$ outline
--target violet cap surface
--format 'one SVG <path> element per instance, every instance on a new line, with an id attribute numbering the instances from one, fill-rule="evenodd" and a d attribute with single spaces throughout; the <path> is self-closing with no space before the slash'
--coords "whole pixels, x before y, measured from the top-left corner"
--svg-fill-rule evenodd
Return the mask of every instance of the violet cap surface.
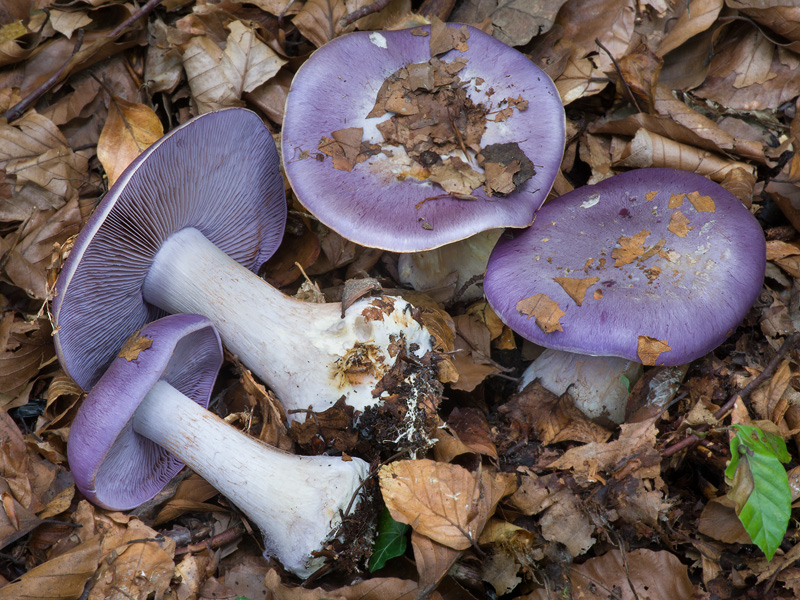
<path id="1" fill-rule="evenodd" d="M 724 188 L 700 175 L 675 169 L 642 169 L 619 174 L 595 185 L 581 187 L 541 207 L 533 226 L 511 238 L 501 238 L 490 257 L 484 282 L 486 297 L 503 322 L 527 339 L 550 348 L 584 354 L 618 356 L 651 365 L 676 365 L 690 362 L 717 347 L 741 322 L 761 291 L 766 263 L 766 245 L 761 227 L 744 205 Z"/>
<path id="2" fill-rule="evenodd" d="M 368 118 L 385 79 L 403 67 L 431 60 L 429 26 L 406 30 L 350 33 L 335 39 L 318 49 L 298 70 L 288 96 L 282 133 L 282 149 L 285 171 L 300 202 L 322 222 L 346 238 L 365 246 L 403 252 L 429 250 L 492 228 L 528 226 L 553 185 L 562 158 L 565 136 L 565 117 L 560 97 L 550 78 L 525 55 L 473 27 L 451 24 L 447 27 L 464 27 L 469 33 L 464 52 L 454 49 L 438 56 L 442 61 L 467 60 L 457 77 L 468 82 L 467 95 L 477 104 L 483 103 L 493 116 L 505 107 L 511 114 L 504 120 L 494 116 L 487 120 L 480 147 L 514 142 L 535 167 L 535 174 L 507 195 L 489 195 L 479 186 L 466 198 L 446 193 L 440 185 L 432 182 L 416 162 L 397 163 L 405 153 L 401 146 L 389 146 L 392 157 L 381 151 L 356 164 L 351 171 L 333 169 L 331 158 L 319 153 L 320 140 L 343 128 L 363 128 L 363 141 L 374 144 L 385 143 L 377 125 L 390 119 L 392 114 Z M 525 110 L 509 109 L 517 99 L 526 104 Z"/>
<path id="3" fill-rule="evenodd" d="M 53 308 L 56 350 L 62 366 L 83 389 L 90 390 L 129 335 L 145 324 L 167 314 L 144 301 L 142 289 L 149 268 L 163 241 L 176 231 L 193 226 L 225 253 L 254 272 L 276 251 L 283 235 L 286 217 L 286 203 L 276 146 L 270 133 L 256 113 L 238 108 L 209 112 L 188 121 L 155 142 L 128 167 L 105 196 L 77 238 L 57 282 Z"/>
<path id="4" fill-rule="evenodd" d="M 209 320 L 199 315 L 180 314 L 166 316 L 147 325 L 129 339 L 84 401 L 72 424 L 67 448 L 69 464 L 77 486 L 87 499 L 103 507 L 114 510 L 127 510 L 135 507 L 155 496 L 181 469 L 184 464 L 163 448 L 133 431 L 132 420 L 136 409 L 155 383 L 164 380 L 193 401 L 206 408 L 224 356 L 218 334 Z"/>

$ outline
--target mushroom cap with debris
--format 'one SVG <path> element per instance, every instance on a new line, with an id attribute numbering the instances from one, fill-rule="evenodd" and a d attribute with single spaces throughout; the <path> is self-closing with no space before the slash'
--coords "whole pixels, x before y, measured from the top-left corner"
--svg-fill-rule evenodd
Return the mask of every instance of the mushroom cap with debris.
<path id="1" fill-rule="evenodd" d="M 541 207 L 533 226 L 511 238 L 501 238 L 491 255 L 484 283 L 487 299 L 503 321 L 522 336 L 542 346 L 584 354 L 618 356 L 650 365 L 675 365 L 687 363 L 713 350 L 735 330 L 759 295 L 765 273 L 766 247 L 762 229 L 747 208 L 723 187 L 699 175 L 675 169 L 641 169 L 616 175 L 595 185 L 579 188 Z"/>
<path id="2" fill-rule="evenodd" d="M 288 96 L 282 134 L 282 150 L 286 174 L 298 198 L 318 219 L 344 237 L 366 246 L 408 253 L 435 248 L 492 228 L 528 226 L 554 183 L 564 150 L 565 118 L 559 94 L 549 77 L 523 54 L 475 28 L 441 23 L 407 30 L 353 33 L 336 38 L 316 51 L 299 69 Z"/>

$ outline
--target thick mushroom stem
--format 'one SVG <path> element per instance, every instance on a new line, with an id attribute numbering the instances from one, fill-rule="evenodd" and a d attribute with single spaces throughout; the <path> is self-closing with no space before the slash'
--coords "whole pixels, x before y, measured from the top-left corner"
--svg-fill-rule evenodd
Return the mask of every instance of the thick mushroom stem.
<path id="1" fill-rule="evenodd" d="M 208 317 L 215 325 L 228 349 L 273 389 L 288 411 L 308 409 L 322 411 L 330 407 L 342 396 L 359 411 L 380 401 L 372 393 L 376 384 L 396 360 L 399 350 L 412 352 L 419 357 L 431 348 L 431 334 L 413 318 L 409 304 L 399 298 L 365 299 L 353 304 L 342 319 L 340 305 L 306 303 L 284 295 L 222 252 L 197 229 L 185 228 L 168 237 L 158 252 L 145 281 L 144 296 L 146 301 L 170 313 L 197 313 Z"/>
<path id="2" fill-rule="evenodd" d="M 265 445 L 235 429 L 188 398 L 162 379 L 154 385 L 136 410 L 133 420 L 134 431 L 168 450 L 193 469 L 229 499 L 256 524 L 264 535 L 265 555 L 274 556 L 289 570 L 301 577 L 307 577 L 323 565 L 324 558 L 311 556 L 313 552 L 320 551 L 335 534 L 350 506 L 355 508 L 359 502 L 354 499 L 364 478 L 368 477 L 368 463 L 356 458 L 346 462 L 339 457 L 291 455 Z"/>

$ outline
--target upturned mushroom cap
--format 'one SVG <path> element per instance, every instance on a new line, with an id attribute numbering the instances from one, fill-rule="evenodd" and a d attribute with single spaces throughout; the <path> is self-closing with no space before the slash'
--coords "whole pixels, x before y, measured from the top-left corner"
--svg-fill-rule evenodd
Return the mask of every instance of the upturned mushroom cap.
<path id="1" fill-rule="evenodd" d="M 243 109 L 227 109 L 199 115 L 161 138 L 131 164 L 106 195 L 78 237 L 58 280 L 53 305 L 56 348 L 61 364 L 82 388 L 90 390 L 129 335 L 145 324 L 166 314 L 143 300 L 142 288 L 149 268 L 163 241 L 176 231 L 193 226 L 230 257 L 254 271 L 270 257 L 281 241 L 287 214 L 278 154 L 272 136 L 256 113 Z"/>
<path id="2" fill-rule="evenodd" d="M 86 398 L 71 426 L 68 448 L 68 460 L 77 486 L 88 500 L 103 507 L 116 510 L 126 510 L 137 506 L 153 497 L 180 471 L 184 464 L 160 446 L 133 431 L 132 419 L 136 409 L 155 383 L 162 379 L 199 405 L 207 407 L 212 389 L 223 360 L 220 338 L 209 320 L 199 315 L 180 314 L 167 316 L 151 323 L 129 338 L 107 370 Z"/>
<path id="3" fill-rule="evenodd" d="M 542 346 L 584 354 L 619 356 L 651 365 L 678 365 L 694 360 L 715 348 L 739 325 L 761 290 L 766 264 L 765 240 L 760 225 L 738 199 L 718 185 L 697 174 L 673 169 L 644 169 L 623 173 L 591 186 L 579 188 L 542 206 L 533 225 L 510 240 L 501 238 L 490 258 L 484 283 L 487 299 L 503 321 L 519 334 Z"/>
<path id="4" fill-rule="evenodd" d="M 438 185 L 429 180 L 419 163 L 410 161 L 401 146 L 384 146 L 392 156 L 382 152 L 354 165 L 350 171 L 336 169 L 319 148 L 321 140 L 342 129 L 363 128 L 363 142 L 382 144 L 384 140 L 376 125 L 389 120 L 393 113 L 368 118 L 385 79 L 403 67 L 431 60 L 431 27 L 420 27 L 408 30 L 352 33 L 335 39 L 318 49 L 298 70 L 288 96 L 282 134 L 282 148 L 285 171 L 300 202 L 322 222 L 346 238 L 366 246 L 404 252 L 431 249 L 491 228 L 528 226 L 545 199 L 555 179 L 564 150 L 565 116 L 558 93 L 550 78 L 526 56 L 473 27 L 448 24 L 448 28 L 465 28 L 469 35 L 464 52 L 454 49 L 437 57 L 446 62 L 465 59 L 464 68 L 456 75 L 467 84 L 467 96 L 491 111 L 480 146 L 517 142 L 522 153 L 535 164 L 535 174 L 506 196 L 488 196 L 480 186 L 466 198 L 448 194 Z"/>

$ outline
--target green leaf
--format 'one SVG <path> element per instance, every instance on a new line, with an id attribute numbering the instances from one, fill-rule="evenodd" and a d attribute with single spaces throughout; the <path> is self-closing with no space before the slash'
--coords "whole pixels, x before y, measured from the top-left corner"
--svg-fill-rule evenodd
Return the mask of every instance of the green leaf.
<path id="1" fill-rule="evenodd" d="M 395 521 L 391 516 L 388 510 L 385 507 L 380 514 L 378 520 L 378 534 L 368 566 L 370 572 L 374 572 L 383 567 L 388 560 L 403 555 L 407 547 L 407 539 L 406 534 L 409 528 L 408 525 Z"/>
<path id="2" fill-rule="evenodd" d="M 731 460 L 725 472 L 726 479 L 731 486 L 728 496 L 735 502 L 737 514 L 754 544 L 758 546 L 770 561 L 779 546 L 787 530 L 791 509 L 791 492 L 786 471 L 781 463 L 789 462 L 790 458 L 784 440 L 779 436 L 753 426 L 743 425 L 733 425 L 736 434 L 730 442 Z"/>

